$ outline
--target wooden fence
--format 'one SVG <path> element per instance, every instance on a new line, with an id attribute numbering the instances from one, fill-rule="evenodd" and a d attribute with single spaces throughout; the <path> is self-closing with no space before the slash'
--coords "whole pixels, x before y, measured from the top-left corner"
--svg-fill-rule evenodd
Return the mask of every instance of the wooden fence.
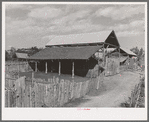
<path id="1" fill-rule="evenodd" d="M 144 91 L 146 90 L 144 90 L 145 86 L 144 87 L 145 82 L 144 81 L 140 81 L 142 82 L 139 82 L 139 84 L 135 85 L 135 87 L 133 91 L 131 92 L 130 103 L 130 107 L 138 107 L 142 106 L 142 103 L 145 103 L 145 97 L 144 99 L 145 93 Z"/>
<path id="2" fill-rule="evenodd" d="M 5 107 L 60 107 L 64 105 L 64 104 L 73 100 L 77 98 L 83 97 L 85 95 L 89 92 L 95 89 L 99 89 L 100 87 L 100 85 L 103 81 L 103 75 L 102 73 L 99 77 L 90 79 L 86 81 L 82 82 L 78 82 L 67 80 L 56 78 L 54 77 L 46 81 L 42 79 L 38 79 L 32 78 L 34 79 L 30 79 L 23 77 L 21 77 L 14 82 L 15 83 L 10 83 L 12 85 L 7 85 L 5 86 L 10 86 L 5 89 Z"/>
<path id="3" fill-rule="evenodd" d="M 105 76 L 109 76 L 114 75 L 119 73 L 120 63 L 119 64 L 119 59 L 117 58 L 107 58 L 106 56 L 106 65 L 105 72 Z"/>
<path id="4" fill-rule="evenodd" d="M 5 71 L 8 72 L 25 72 L 32 71 L 32 69 L 28 63 L 29 62 L 23 61 L 14 61 L 12 62 L 6 62 L 5 65 Z"/>

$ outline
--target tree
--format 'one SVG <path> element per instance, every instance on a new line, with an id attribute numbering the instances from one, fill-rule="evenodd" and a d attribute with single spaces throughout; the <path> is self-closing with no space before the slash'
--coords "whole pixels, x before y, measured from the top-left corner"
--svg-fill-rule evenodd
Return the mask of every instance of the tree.
<path id="1" fill-rule="evenodd" d="M 138 47 L 134 47 L 136 48 L 129 49 L 137 55 L 139 54 L 139 50 Z"/>
<path id="2" fill-rule="evenodd" d="M 5 53 L 5 61 L 8 61 L 10 58 L 10 56 L 8 52 L 6 50 Z"/>
<path id="3" fill-rule="evenodd" d="M 142 59 L 143 61 L 144 57 L 144 51 L 142 47 L 139 51 L 138 47 L 134 47 L 136 48 L 129 49 L 137 55 L 137 61 L 139 65 L 141 62 Z"/>
<path id="4" fill-rule="evenodd" d="M 16 49 L 13 47 L 11 47 L 10 52 L 10 57 L 11 59 L 16 58 Z"/>

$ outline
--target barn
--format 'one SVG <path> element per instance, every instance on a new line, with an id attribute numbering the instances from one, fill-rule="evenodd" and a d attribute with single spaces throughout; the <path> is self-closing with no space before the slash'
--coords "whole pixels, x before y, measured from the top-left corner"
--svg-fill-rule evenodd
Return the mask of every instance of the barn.
<path id="1" fill-rule="evenodd" d="M 28 59 L 29 57 L 27 53 L 19 53 L 17 52 L 16 54 L 16 58 L 22 60 Z"/>
<path id="2" fill-rule="evenodd" d="M 96 77 L 102 72 L 106 69 L 106 58 L 105 53 L 107 49 L 112 48 L 118 49 L 120 52 L 120 46 L 115 33 L 114 31 L 104 31 L 100 32 L 92 33 L 79 34 L 67 35 L 57 36 L 51 40 L 46 44 L 45 49 L 44 49 L 30 57 L 28 59 L 35 62 L 34 68 L 35 72 L 40 71 L 45 71 L 45 73 L 50 72 L 55 72 L 61 74 L 71 74 L 73 78 L 75 74 L 76 75 L 84 77 Z M 120 66 L 116 67 L 119 68 L 119 67 Z"/>

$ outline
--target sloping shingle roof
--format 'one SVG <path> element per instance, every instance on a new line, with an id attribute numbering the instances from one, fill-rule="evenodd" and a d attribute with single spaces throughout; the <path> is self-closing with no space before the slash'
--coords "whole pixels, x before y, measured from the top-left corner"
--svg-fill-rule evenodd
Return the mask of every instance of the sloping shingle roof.
<path id="1" fill-rule="evenodd" d="M 120 48 L 121 50 L 130 55 L 135 56 L 137 55 L 128 49 L 121 47 Z"/>
<path id="2" fill-rule="evenodd" d="M 23 59 L 27 59 L 28 57 L 29 56 L 25 53 L 16 53 L 17 58 Z"/>
<path id="3" fill-rule="evenodd" d="M 48 59 L 46 60 L 51 59 L 87 59 L 89 58 L 103 46 L 84 46 L 80 47 L 50 47 L 52 48 L 48 47 L 35 54 L 28 59 L 35 59 L 44 60 Z"/>
<path id="4" fill-rule="evenodd" d="M 103 31 L 101 32 L 90 33 L 78 34 L 67 35 L 57 36 L 55 37 L 46 44 L 46 46 L 61 45 L 77 44 L 84 44 L 88 43 L 86 44 L 92 43 L 96 43 L 105 42 L 105 41 L 111 33 L 113 31 Z"/>

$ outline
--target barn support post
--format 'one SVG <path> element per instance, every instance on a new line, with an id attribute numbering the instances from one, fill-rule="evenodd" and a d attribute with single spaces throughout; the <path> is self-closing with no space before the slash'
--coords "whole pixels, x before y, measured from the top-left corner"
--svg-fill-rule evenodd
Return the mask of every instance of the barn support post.
<path id="1" fill-rule="evenodd" d="M 72 63 L 72 78 L 74 78 L 74 60 Z"/>
<path id="2" fill-rule="evenodd" d="M 35 72 L 37 72 L 37 60 L 35 63 Z"/>
<path id="3" fill-rule="evenodd" d="M 45 72 L 47 75 L 47 60 L 45 63 Z"/>
<path id="4" fill-rule="evenodd" d="M 118 73 L 120 73 L 120 47 L 118 48 L 119 52 L 119 64 L 118 69 Z"/>
<path id="5" fill-rule="evenodd" d="M 59 60 L 59 75 L 61 75 L 61 62 Z"/>
<path id="6" fill-rule="evenodd" d="M 103 68 L 105 65 L 105 54 L 104 43 L 103 46 Z"/>
<path id="7" fill-rule="evenodd" d="M 107 56 L 109 55 L 105 56 L 105 67 L 107 64 Z M 108 50 L 109 46 L 110 45 L 107 45 L 106 50 L 106 54 L 108 54 L 107 48 Z"/>
<path id="8" fill-rule="evenodd" d="M 32 80 L 31 78 L 32 82 L 32 86 L 33 85 L 34 73 L 33 71 L 32 73 Z"/>
<path id="9" fill-rule="evenodd" d="M 18 68 L 18 79 L 20 76 L 20 63 L 18 59 L 17 60 L 19 65 Z"/>
<path id="10" fill-rule="evenodd" d="M 96 87 L 97 91 L 99 88 L 99 84 L 100 76 L 99 78 L 100 74 L 99 66 L 100 68 L 99 60 L 98 58 L 98 77 L 97 75 L 98 79 L 97 88 Z"/>

